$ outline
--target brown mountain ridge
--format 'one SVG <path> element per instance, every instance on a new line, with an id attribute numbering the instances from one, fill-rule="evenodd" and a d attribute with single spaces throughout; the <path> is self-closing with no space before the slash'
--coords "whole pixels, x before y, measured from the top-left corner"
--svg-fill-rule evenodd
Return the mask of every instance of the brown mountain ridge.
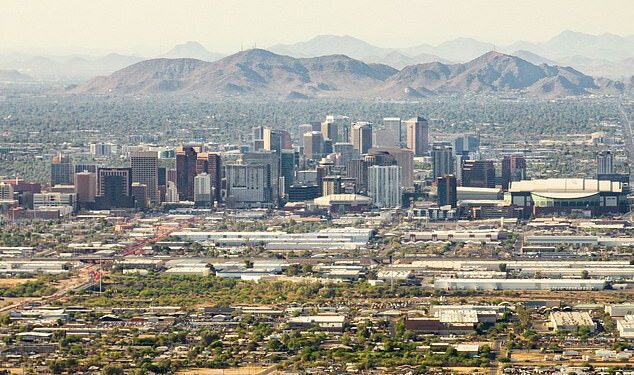
<path id="1" fill-rule="evenodd" d="M 536 65 L 515 56 L 494 52 L 489 52 L 465 64 L 446 64 L 438 62 L 406 66 L 400 71 L 383 64 L 370 64 L 342 55 L 332 55 L 309 58 L 295 58 L 259 49 L 252 49 L 234 54 L 214 62 L 209 62 L 193 59 L 151 59 L 134 64 L 107 76 L 97 77 L 68 90 L 72 94 L 143 95 L 191 95 L 215 98 L 238 97 L 317 98 L 324 97 L 398 99 L 424 97 L 441 94 L 519 93 L 534 97 L 549 98 L 594 94 L 617 94 L 623 92 L 624 86 L 619 83 L 603 79 L 597 80 L 572 68 L 542 64 Z"/>

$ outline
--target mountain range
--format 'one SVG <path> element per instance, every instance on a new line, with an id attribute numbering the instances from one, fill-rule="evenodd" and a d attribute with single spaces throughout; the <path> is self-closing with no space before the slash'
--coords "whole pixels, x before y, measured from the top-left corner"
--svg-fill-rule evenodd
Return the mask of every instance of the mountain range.
<path id="1" fill-rule="evenodd" d="M 436 46 L 425 44 L 403 48 L 383 48 L 372 45 L 362 40 L 349 36 L 322 35 L 307 41 L 291 44 L 271 46 L 271 51 L 296 57 L 313 57 L 332 54 L 342 53 L 354 58 L 369 62 L 387 64 L 399 69 L 412 64 L 432 62 L 467 62 L 491 50 L 495 50 L 525 58 L 530 62 L 572 66 L 576 69 L 594 75 L 620 79 L 628 78 L 634 74 L 632 63 L 634 56 L 634 36 L 620 36 L 612 34 L 594 35 L 571 31 L 565 31 L 547 41 L 539 43 L 521 41 L 505 46 L 499 46 L 469 38 L 459 38 L 442 43 Z M 532 54 L 532 58 L 522 54 Z"/>
<path id="2" fill-rule="evenodd" d="M 340 54 L 303 58 L 297 58 L 259 49 L 253 49 L 237 53 L 213 62 L 191 59 L 155 59 L 139 62 L 107 76 L 97 77 L 69 89 L 67 93 L 76 94 L 136 95 L 191 95 L 216 98 L 235 97 L 317 98 L 322 97 L 369 98 L 397 99 L 418 98 L 441 94 L 520 94 L 543 98 L 554 98 L 595 93 L 600 94 L 619 94 L 626 88 L 623 84 L 605 79 L 595 79 L 572 68 L 542 64 L 537 65 L 515 56 L 491 51 L 465 63 L 449 64 L 438 62 L 409 65 L 400 70 L 383 64 L 372 64 Z"/>
<path id="3" fill-rule="evenodd" d="M 22 82 L 33 81 L 33 78 L 16 70 L 0 70 L 0 82 Z"/>
<path id="4" fill-rule="evenodd" d="M 116 54 L 111 54 L 97 58 L 86 56 L 54 56 L 50 57 L 21 55 L 3 59 L 0 63 L 0 69 L 18 71 L 39 80 L 80 80 L 99 75 L 109 74 L 130 65 L 145 60 L 141 57 Z"/>
<path id="5" fill-rule="evenodd" d="M 191 58 L 206 61 L 215 61 L 225 56 L 218 53 L 208 51 L 207 49 L 198 42 L 194 41 L 190 41 L 185 43 L 177 45 L 170 50 L 166 53 L 159 57 L 166 58 Z"/>
<path id="6" fill-rule="evenodd" d="M 516 56 L 537 65 L 543 64 L 567 66 L 593 76 L 626 81 L 634 74 L 634 36 L 621 36 L 610 34 L 594 35 L 570 31 L 565 31 L 547 41 L 539 43 L 520 41 L 504 46 L 499 46 L 469 38 L 457 38 L 437 45 L 423 44 L 400 48 L 389 48 L 379 47 L 351 36 L 321 35 L 306 41 L 293 44 L 279 44 L 267 48 L 272 52 L 297 58 L 306 58 L 342 54 L 369 64 L 385 64 L 400 70 L 407 66 L 436 62 L 445 64 L 456 63 L 464 63 L 493 50 Z M 165 58 L 191 58 L 210 62 L 218 60 L 225 55 L 209 51 L 198 42 L 190 41 L 176 46 L 167 52 L 156 56 L 146 56 L 123 54 L 111 54 L 104 56 L 71 55 L 61 56 L 18 54 L 0 54 L 0 70 L 16 70 L 32 77 L 36 80 L 63 80 L 80 81 L 99 75 L 107 75 L 132 64 L 152 57 Z"/>
<path id="7" fill-rule="evenodd" d="M 0 70 L 15 70 L 30 76 L 38 80 L 69 80 L 82 81 L 100 75 L 107 75 L 138 62 L 146 60 L 145 58 L 137 56 L 112 53 L 105 56 L 97 57 L 81 55 L 57 56 L 36 56 L 20 54 L 0 56 Z M 174 59 L 181 58 L 191 58 L 206 61 L 213 61 L 223 58 L 222 54 L 210 52 L 197 42 L 192 41 L 177 45 L 167 52 L 157 57 Z"/>
<path id="8" fill-rule="evenodd" d="M 624 81 L 629 81 L 634 72 L 634 36 L 620 36 L 611 34 L 593 35 L 570 31 L 565 31 L 545 42 L 537 43 L 520 41 L 506 46 L 499 46 L 469 38 L 458 38 L 438 45 L 424 44 L 401 48 L 385 48 L 376 46 L 351 36 L 321 35 L 306 41 L 293 44 L 277 45 L 268 48 L 272 52 L 297 58 L 306 58 L 342 54 L 369 64 L 385 64 L 400 70 L 408 66 L 436 62 L 447 64 L 454 62 L 468 62 L 491 50 L 495 50 L 519 57 L 536 65 L 542 64 L 568 66 L 589 75 Z M 0 70 L 14 70 L 38 80 L 82 81 L 98 75 L 107 75 L 137 62 L 144 61 L 147 57 L 114 53 L 103 56 L 71 55 L 58 56 L 0 53 Z M 192 41 L 174 46 L 171 50 L 155 57 L 172 59 L 189 58 L 211 62 L 219 60 L 223 55 L 208 50 L 198 42 Z"/>

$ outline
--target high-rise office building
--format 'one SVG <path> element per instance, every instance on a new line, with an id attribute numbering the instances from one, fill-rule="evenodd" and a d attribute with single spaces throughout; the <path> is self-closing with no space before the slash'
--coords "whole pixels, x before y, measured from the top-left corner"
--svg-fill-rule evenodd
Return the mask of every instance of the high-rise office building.
<path id="1" fill-rule="evenodd" d="M 386 166 L 397 165 L 396 159 L 386 151 L 382 151 L 382 149 L 377 150 L 376 148 L 371 148 L 368 153 L 364 155 L 364 159 L 368 164 L 368 166 L 375 166 L 373 165 Z"/>
<path id="2" fill-rule="evenodd" d="M 159 167 L 158 170 L 158 185 L 161 186 L 166 186 L 167 180 L 167 168 L 165 167 Z"/>
<path id="3" fill-rule="evenodd" d="M 369 149 L 368 155 L 372 155 L 378 153 L 383 153 L 389 155 L 401 169 L 401 186 L 406 189 L 413 188 L 414 172 L 413 152 L 411 150 L 403 148 L 389 148 L 385 147 L 381 148 L 378 147 Z M 375 165 L 377 164 L 366 158 L 366 160 L 370 161 L 370 165 Z M 389 164 L 379 164 L 382 165 L 391 165 Z"/>
<path id="4" fill-rule="evenodd" d="M 270 207 L 273 205 L 271 181 L 270 165 L 250 165 L 230 164 L 225 166 L 226 186 L 226 201 L 227 207 L 233 208 Z"/>
<path id="5" fill-rule="evenodd" d="M 112 143 L 108 143 L 98 142 L 99 143 L 94 143 L 90 144 L 90 150 L 91 154 L 95 157 L 108 157 L 112 155 L 113 151 L 113 145 Z"/>
<path id="6" fill-rule="evenodd" d="M 217 203 L 222 203 L 222 160 L 221 155 L 217 153 L 207 153 L 207 168 L 206 172 L 211 176 L 211 182 L 214 194 L 214 198 Z"/>
<path id="7" fill-rule="evenodd" d="M 321 132 L 325 140 L 326 139 L 330 139 L 333 143 L 338 141 L 338 130 L 337 126 L 338 125 L 333 122 L 329 121 L 325 121 L 321 123 Z"/>
<path id="8" fill-rule="evenodd" d="M 138 151 L 130 153 L 130 166 L 132 170 L 132 182 L 145 185 L 147 190 L 147 197 L 150 204 L 159 204 L 160 200 L 158 188 L 158 156 L 156 151 Z"/>
<path id="9" fill-rule="evenodd" d="M 502 175 L 502 188 L 507 191 L 512 181 L 520 181 L 526 179 L 526 161 L 524 156 L 520 154 L 514 154 L 510 155 L 504 155 L 502 162 L 502 167 L 501 171 Z"/>
<path id="10" fill-rule="evenodd" d="M 471 154 L 479 150 L 480 143 L 480 139 L 479 135 L 475 134 L 463 134 L 463 135 L 456 137 L 454 141 L 454 150 L 455 154 L 460 155 L 467 154 Z"/>
<path id="11" fill-rule="evenodd" d="M 335 129 L 333 133 L 336 133 L 336 138 L 329 138 L 335 143 L 344 143 L 350 141 L 350 126 L 349 117 L 340 115 L 327 115 L 326 118 L 326 122 L 332 123 Z M 326 135 L 323 136 L 326 137 Z"/>
<path id="12" fill-rule="evenodd" d="M 313 131 L 313 128 L 311 124 L 302 124 L 298 125 L 298 135 L 299 143 L 302 147 L 306 146 L 304 144 L 304 134 L 309 133 Z"/>
<path id="13" fill-rule="evenodd" d="M 453 151 L 451 147 L 443 145 L 433 145 L 431 152 L 433 174 L 433 178 L 435 179 L 442 176 L 453 174 L 454 170 Z"/>
<path id="14" fill-rule="evenodd" d="M 614 174 L 613 157 L 611 151 L 602 151 L 597 154 L 597 175 L 608 174 Z"/>
<path id="15" fill-rule="evenodd" d="M 213 203 L 213 198 L 212 179 L 210 175 L 204 172 L 195 176 L 194 181 L 194 202 L 196 206 L 203 207 L 211 207 Z"/>
<path id="16" fill-rule="evenodd" d="M 342 189 L 342 176 L 326 176 L 322 178 L 322 191 L 321 195 L 324 196 L 335 194 L 341 194 L 343 190 Z"/>
<path id="17" fill-rule="evenodd" d="M 117 194 L 124 196 L 131 196 L 130 188 L 132 181 L 132 172 L 131 168 L 106 168 L 99 168 L 97 174 L 97 195 L 100 196 Z M 114 179 L 108 179 L 108 177 L 117 177 L 116 181 L 119 183 L 115 186 L 113 185 Z"/>
<path id="18" fill-rule="evenodd" d="M 453 208 L 457 207 L 457 181 L 455 175 L 445 175 L 437 177 L 436 181 L 437 189 L 437 202 L 438 206 L 442 206 L 449 205 Z"/>
<path id="19" fill-rule="evenodd" d="M 119 208 L 134 207 L 134 202 L 131 191 L 132 179 L 132 172 L 131 168 L 99 168 L 97 172 L 97 194 L 96 201 L 98 207 L 103 209 L 112 208 Z"/>
<path id="20" fill-rule="evenodd" d="M 132 196 L 134 197 L 137 207 L 142 209 L 150 207 L 152 204 L 148 195 L 148 189 L 146 184 L 139 183 L 137 182 L 133 182 L 131 188 Z"/>
<path id="21" fill-rule="evenodd" d="M 261 140 L 265 139 L 264 138 L 264 127 L 260 126 L 254 126 L 256 127 L 252 127 L 252 141 Z"/>
<path id="22" fill-rule="evenodd" d="M 264 149 L 266 151 L 275 151 L 279 154 L 282 149 L 282 136 L 280 132 L 269 128 L 265 128 L 263 133 Z"/>
<path id="23" fill-rule="evenodd" d="M 460 185 L 462 181 L 462 165 L 464 161 L 469 159 L 470 158 L 466 155 L 462 154 L 455 154 L 454 161 L 454 174 Z"/>
<path id="24" fill-rule="evenodd" d="M 280 175 L 283 179 L 283 184 L 279 184 L 284 188 L 280 195 L 285 197 L 288 193 L 290 186 L 294 184 L 295 164 L 295 152 L 292 150 L 282 150 L 280 156 Z"/>
<path id="25" fill-rule="evenodd" d="M 347 172 L 347 177 L 355 179 L 356 189 L 356 193 L 363 192 L 367 192 L 368 176 L 368 162 L 364 160 L 357 159 L 353 159 L 348 162 L 346 170 Z"/>
<path id="26" fill-rule="evenodd" d="M 67 156 L 60 153 L 53 157 L 51 162 L 50 181 L 51 186 L 58 185 L 72 185 L 74 181 L 73 180 L 73 167 L 71 159 Z"/>
<path id="27" fill-rule="evenodd" d="M 415 117 L 404 122 L 407 132 L 407 148 L 413 151 L 415 156 L 423 156 L 427 154 L 428 150 L 429 126 L 427 120 L 421 117 Z"/>
<path id="28" fill-rule="evenodd" d="M 319 160 L 323 155 L 323 136 L 321 132 L 317 131 L 313 131 L 308 133 L 305 133 L 303 137 L 304 141 L 304 154 L 307 158 L 315 160 Z"/>
<path id="29" fill-rule="evenodd" d="M 13 200 L 14 198 L 14 190 L 13 186 L 9 183 L 4 182 L 0 182 L 0 200 Z"/>
<path id="30" fill-rule="evenodd" d="M 77 200 L 82 208 L 86 208 L 95 203 L 95 198 L 97 194 L 97 179 L 95 173 L 87 172 L 79 172 L 74 175 L 74 180 L 75 192 L 77 195 Z"/>
<path id="31" fill-rule="evenodd" d="M 375 147 L 379 147 L 400 148 L 402 141 L 402 128 L 401 119 L 397 117 L 383 118 L 383 128 L 376 131 L 375 133 L 376 135 L 374 145 Z"/>
<path id="32" fill-rule="evenodd" d="M 493 161 L 489 160 L 464 160 L 462 166 L 462 186 L 468 187 L 495 188 L 495 169 Z"/>
<path id="33" fill-rule="evenodd" d="M 356 122 L 352 124 L 351 141 L 355 150 L 357 150 L 361 154 L 366 154 L 372 146 L 372 124 L 368 122 Z"/>
<path id="34" fill-rule="evenodd" d="M 337 143 L 333 145 L 333 152 L 334 152 L 340 155 L 339 159 L 339 164 L 343 166 L 347 166 L 347 162 L 355 158 L 355 151 L 353 145 L 350 143 Z"/>
<path id="35" fill-rule="evenodd" d="M 166 188 L 165 201 L 168 203 L 175 203 L 179 202 L 178 191 L 175 183 L 171 181 L 167 181 Z"/>
<path id="36" fill-rule="evenodd" d="M 241 164 L 248 165 L 265 165 L 269 166 L 270 185 L 272 192 L 272 198 L 274 203 L 277 203 L 280 196 L 280 175 L 281 171 L 280 166 L 280 155 L 275 151 L 264 151 L 260 152 L 248 152 L 241 155 Z"/>
<path id="37" fill-rule="evenodd" d="M 104 167 L 104 165 L 103 164 L 91 163 L 75 163 L 73 167 L 74 171 L 74 173 L 87 172 L 95 173 L 96 174 L 98 169 Z"/>
<path id="38" fill-rule="evenodd" d="M 379 166 L 375 165 L 368 168 L 368 194 L 372 199 L 374 205 L 380 208 L 400 208 L 402 204 L 401 177 L 401 167 L 395 165 L 391 166 Z"/>
<path id="39" fill-rule="evenodd" d="M 177 179 L 176 183 L 180 201 L 193 201 L 194 195 L 194 181 L 197 171 L 197 150 L 191 146 L 178 147 L 176 151 L 176 167 Z"/>
<path id="40" fill-rule="evenodd" d="M 292 150 L 293 148 L 291 133 L 285 130 L 278 130 L 276 131 L 280 134 L 281 142 L 281 149 L 284 150 Z"/>
<path id="41" fill-rule="evenodd" d="M 331 139 L 324 139 L 323 146 L 323 154 L 326 155 L 333 153 L 333 143 Z"/>

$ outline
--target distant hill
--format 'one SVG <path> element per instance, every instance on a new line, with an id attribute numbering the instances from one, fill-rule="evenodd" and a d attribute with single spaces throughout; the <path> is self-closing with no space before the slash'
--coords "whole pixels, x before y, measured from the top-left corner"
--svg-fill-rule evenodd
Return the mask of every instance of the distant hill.
<path id="1" fill-rule="evenodd" d="M 465 64 L 454 64 L 450 65 L 438 63 L 416 65 L 407 67 L 389 79 L 387 83 L 393 87 L 410 88 L 418 91 L 427 89 L 437 93 L 485 93 L 523 91 L 538 97 L 548 98 L 587 94 L 591 91 L 599 88 L 594 82 L 593 78 L 572 69 L 545 65 L 535 65 L 517 57 L 496 52 L 489 52 Z"/>
<path id="2" fill-rule="evenodd" d="M 391 51 L 381 55 L 371 56 L 367 56 L 361 59 L 369 63 L 379 63 L 391 66 L 397 69 L 401 69 L 409 65 L 421 64 L 435 62 L 451 63 L 450 61 L 435 55 L 423 53 L 413 56 L 409 56 L 397 51 Z"/>
<path id="3" fill-rule="evenodd" d="M 0 81 L 5 82 L 24 82 L 31 81 L 34 79 L 33 78 L 25 74 L 21 73 L 16 70 L 0 70 Z"/>
<path id="4" fill-rule="evenodd" d="M 382 48 L 350 36 L 321 35 L 307 41 L 293 44 L 271 46 L 271 51 L 295 57 L 313 57 L 332 54 L 344 54 L 363 61 L 387 64 L 399 69 L 409 65 L 436 62 L 448 63 L 453 62 L 467 62 L 493 49 L 519 57 L 537 65 L 541 64 L 558 65 L 562 63 L 594 75 L 615 78 L 629 77 L 633 72 L 627 60 L 634 57 L 634 36 L 620 36 L 612 34 L 594 35 L 571 31 L 565 31 L 544 42 L 539 43 L 519 41 L 507 46 L 495 46 L 491 43 L 480 41 L 470 38 L 458 38 L 443 43 L 436 46 L 426 43 L 404 48 Z"/>
<path id="5" fill-rule="evenodd" d="M 140 62 L 104 77 L 98 77 L 75 87 L 68 92 L 77 94 L 150 95 L 192 95 L 212 97 L 237 97 L 260 96 L 284 98 L 347 97 L 362 98 L 415 98 L 441 94 L 515 93 L 547 98 L 600 93 L 603 88 L 609 88 L 611 94 L 618 90 L 618 85 L 611 85 L 609 80 L 603 80 L 599 85 L 593 78 L 571 68 L 546 65 L 536 65 L 518 57 L 495 52 L 489 52 L 464 64 L 446 64 L 438 62 L 410 65 L 400 70 L 381 64 L 368 64 L 341 54 L 307 58 L 296 58 L 277 54 L 261 49 L 253 49 L 235 54 L 214 62 L 209 62 L 193 59 L 155 59 Z"/>
<path id="6" fill-rule="evenodd" d="M 391 51 L 388 49 L 374 46 L 362 40 L 347 35 L 343 36 L 329 35 L 319 35 L 307 41 L 293 44 L 281 44 L 275 45 L 269 48 L 270 51 L 279 54 L 287 55 L 298 58 L 303 58 L 342 54 L 358 59 L 368 56 L 379 56 Z"/>
<path id="7" fill-rule="evenodd" d="M 511 53 L 511 55 L 518 57 L 531 63 L 537 65 L 545 64 L 550 65 L 558 65 L 559 63 L 553 60 L 547 58 L 526 50 L 518 50 Z"/>
<path id="8" fill-rule="evenodd" d="M 545 42 L 539 43 L 517 42 L 504 49 L 509 52 L 527 60 L 535 63 L 534 59 L 521 53 L 530 53 L 550 60 L 544 63 L 553 64 L 555 60 L 560 65 L 571 66 L 590 75 L 620 80 L 629 78 L 634 72 L 634 36 L 621 36 L 609 34 L 594 35 L 571 31 L 565 31 Z"/>
<path id="9" fill-rule="evenodd" d="M 594 59 L 583 56 L 576 55 L 569 57 L 560 59 L 561 64 L 571 66 L 588 74 L 595 76 L 599 76 L 613 79 L 622 80 L 627 79 L 634 74 L 634 57 L 627 58 L 622 60 L 615 61 L 611 61 L 604 59 Z"/>
<path id="10" fill-rule="evenodd" d="M 109 74 L 130 65 L 143 60 L 139 57 L 116 54 L 110 54 L 96 58 L 91 58 L 80 56 L 53 57 L 33 56 L 22 56 L 18 59 L 6 61 L 0 64 L 0 69 L 17 70 L 36 79 L 43 80 L 72 79 L 85 79 L 99 75 Z"/>
<path id="11" fill-rule="evenodd" d="M 453 40 L 442 43 L 436 47 L 433 53 L 453 61 L 463 62 L 464 61 L 468 61 L 494 49 L 494 44 L 482 42 L 471 38 L 458 38 Z"/>
<path id="12" fill-rule="evenodd" d="M 212 63 L 191 59 L 155 59 L 142 62 L 121 70 L 107 77 L 98 77 L 74 88 L 73 92 L 82 93 L 151 94 L 177 93 L 213 96 L 274 95 L 280 97 L 303 95 L 307 97 L 324 96 L 357 96 L 366 90 L 373 89 L 397 70 L 383 65 L 370 65 L 343 55 L 333 55 L 314 58 L 298 59 L 259 49 L 252 49 L 232 55 Z"/>
<path id="13" fill-rule="evenodd" d="M 215 61 L 223 57 L 223 55 L 209 51 L 199 43 L 194 41 L 190 41 L 185 43 L 177 45 L 170 50 L 166 53 L 160 56 L 160 58 L 169 58 L 173 59 L 178 58 L 189 58 L 212 62 L 210 61 Z"/>

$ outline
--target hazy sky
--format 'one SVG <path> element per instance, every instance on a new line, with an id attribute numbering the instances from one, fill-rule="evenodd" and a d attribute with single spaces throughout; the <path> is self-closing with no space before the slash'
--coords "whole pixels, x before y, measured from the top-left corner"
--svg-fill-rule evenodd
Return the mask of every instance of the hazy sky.
<path id="1" fill-rule="evenodd" d="M 0 0 L 0 50 L 41 49 L 67 52 L 80 50 L 158 53 L 167 51 L 175 44 L 191 40 L 199 41 L 209 50 L 228 53 L 250 46 L 266 47 L 278 43 L 290 43 L 306 40 L 320 34 L 351 35 L 383 47 L 400 47 L 425 43 L 436 44 L 457 37 L 466 36 L 501 45 L 518 40 L 544 41 L 564 30 L 572 30 L 598 34 L 607 32 L 622 35 L 634 35 L 634 0 L 395 0 L 142 0 Z"/>

